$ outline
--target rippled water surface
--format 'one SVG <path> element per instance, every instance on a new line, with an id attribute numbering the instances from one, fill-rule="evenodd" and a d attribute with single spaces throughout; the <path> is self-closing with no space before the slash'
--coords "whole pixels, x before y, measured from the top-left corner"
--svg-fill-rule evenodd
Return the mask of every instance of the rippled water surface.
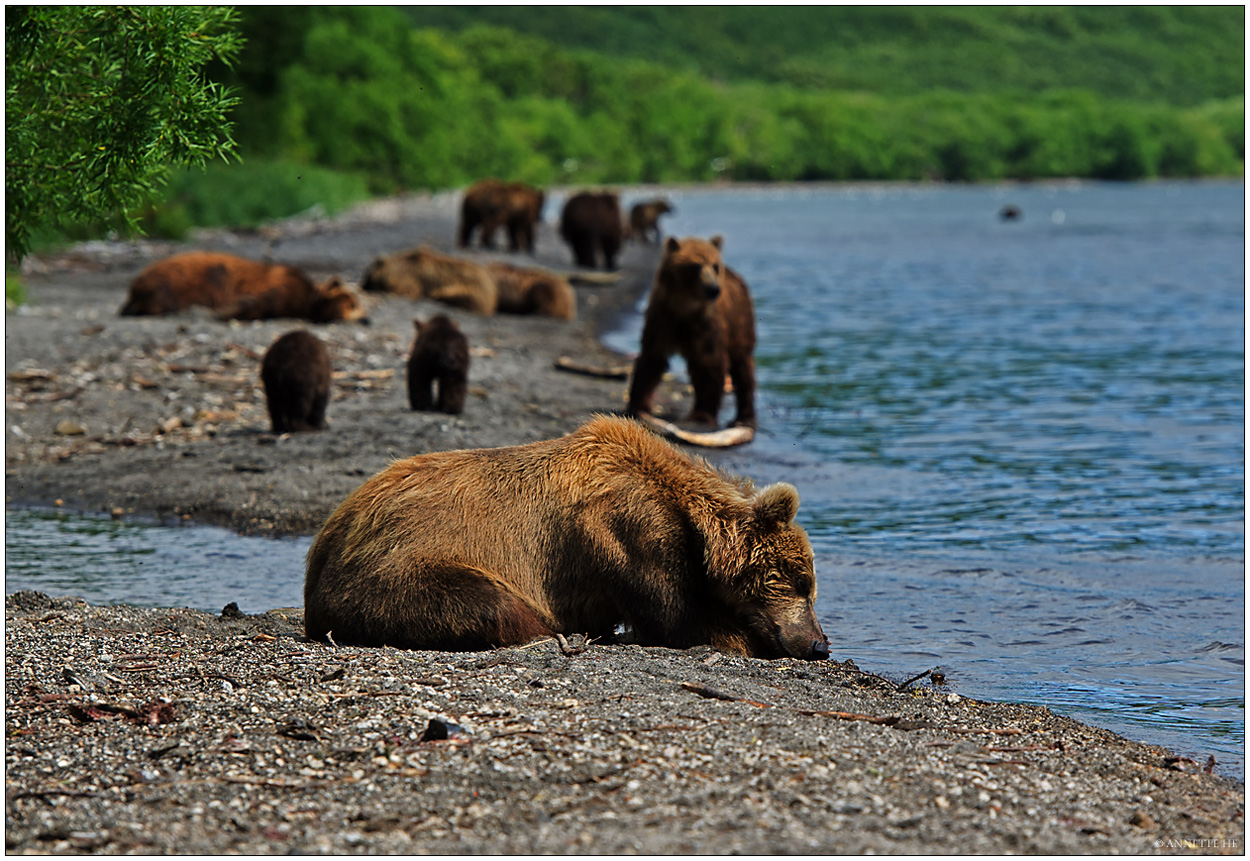
<path id="1" fill-rule="evenodd" d="M 1034 702 L 1202 760 L 1214 753 L 1224 773 L 1241 775 L 1244 754 L 1244 187 L 1239 183 L 950 188 L 695 190 L 671 194 L 677 212 L 663 223 L 670 234 L 725 236 L 725 257 L 751 284 L 757 312 L 761 432 L 752 446 L 717 456 L 725 466 L 763 481 L 786 480 L 798 485 L 820 575 L 819 611 L 838 657 L 900 679 L 942 665 L 954 690 L 977 697 Z M 10 510 L 6 526 L 6 591 L 27 587 L 104 602 L 185 605 L 217 611 L 230 600 L 249 611 L 301 603 L 304 541 L 249 539 L 203 528 L 166 529 Z M 632 318 L 608 339 L 620 349 L 636 350 L 641 320 Z M 1003 223 L 996 215 L 1007 202 L 1020 207 L 1023 219 Z"/>

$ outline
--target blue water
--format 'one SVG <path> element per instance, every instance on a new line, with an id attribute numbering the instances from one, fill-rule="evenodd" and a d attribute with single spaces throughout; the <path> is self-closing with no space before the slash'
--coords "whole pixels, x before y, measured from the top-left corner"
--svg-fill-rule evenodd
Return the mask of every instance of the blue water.
<path id="1" fill-rule="evenodd" d="M 1215 754 L 1220 772 L 1244 777 L 1244 188 L 1240 182 L 1141 185 L 1079 184 L 962 188 L 896 187 L 673 190 L 667 233 L 725 237 L 725 258 L 750 284 L 756 306 L 761 429 L 754 444 L 713 457 L 726 467 L 764 482 L 787 479 L 802 492 L 800 515 L 816 549 L 820 615 L 837 657 L 900 679 L 941 665 L 956 692 L 982 698 L 1032 702 L 1202 760 Z M 198 527 L 169 529 L 39 512 L 9 511 L 6 522 L 6 591 L 30 587 L 100 602 L 195 606 L 214 611 L 234 600 L 246 611 L 301 604 L 304 539 L 276 542 Z M 636 350 L 642 320 L 636 315 L 607 339 L 620 350 Z M 1021 208 L 1023 219 L 1002 223 L 996 214 L 1008 202 Z"/>

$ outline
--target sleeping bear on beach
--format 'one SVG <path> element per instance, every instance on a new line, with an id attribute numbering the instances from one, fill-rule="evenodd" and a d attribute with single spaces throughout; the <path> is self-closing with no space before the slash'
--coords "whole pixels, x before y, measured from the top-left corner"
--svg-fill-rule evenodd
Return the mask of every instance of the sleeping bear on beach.
<path id="1" fill-rule="evenodd" d="M 366 313 L 360 298 L 335 278 L 319 287 L 298 267 L 250 260 L 227 254 L 210 252 L 185 252 L 151 263 L 131 283 L 127 299 L 120 311 L 121 316 L 161 315 L 182 312 L 195 305 L 215 310 L 219 319 L 255 320 L 281 318 L 305 319 L 315 323 L 342 321 L 365 321 Z"/>
<path id="2" fill-rule="evenodd" d="M 498 291 L 494 280 L 485 266 L 468 259 L 440 253 L 431 248 L 423 246 L 378 258 L 368 267 L 362 279 L 362 286 L 365 291 L 396 294 L 413 300 L 429 299 L 484 315 L 494 315 L 498 302 Z"/>
<path id="3" fill-rule="evenodd" d="M 416 335 L 407 366 L 407 384 L 410 406 L 413 411 L 437 410 L 451 414 L 463 413 L 467 394 L 470 351 L 468 339 L 453 320 L 440 314 L 423 323 L 419 320 L 413 320 Z M 433 394 L 437 384 L 437 401 Z"/>
<path id="4" fill-rule="evenodd" d="M 706 643 L 737 655 L 827 659 L 829 644 L 813 611 L 816 592 L 812 551 L 804 531 L 794 521 L 800 499 L 792 485 L 774 484 L 759 490 L 686 455 L 633 420 L 600 416 L 566 437 L 508 448 L 427 453 L 396 462 L 354 491 L 329 518 L 308 551 L 305 590 L 306 633 L 310 638 L 346 644 L 432 650 L 478 650 L 521 644 L 554 633 L 582 633 L 610 639 L 617 624 L 627 624 L 642 644 L 684 648 Z"/>
<path id="5" fill-rule="evenodd" d="M 486 265 L 496 284 L 498 299 L 497 310 L 501 313 L 547 316 L 567 320 L 575 320 L 577 303 L 575 291 L 567 279 L 541 269 L 514 266 L 507 263 L 497 262 Z"/>
<path id="6" fill-rule="evenodd" d="M 688 422 L 715 428 L 724 393 L 726 374 L 732 380 L 737 409 L 734 426 L 756 427 L 754 400 L 755 380 L 753 353 L 755 345 L 755 325 L 753 307 L 746 283 L 724 264 L 721 255 L 722 237 L 717 236 L 709 240 L 668 238 L 645 313 L 640 351 L 634 366 L 626 408 L 631 414 L 652 413 L 654 393 L 668 367 L 670 357 L 678 353 L 685 359 L 694 393 L 694 401 Z"/>
<path id="7" fill-rule="evenodd" d="M 321 430 L 326 427 L 325 415 L 330 391 L 331 369 L 326 345 L 317 337 L 304 329 L 285 334 L 277 339 L 264 354 L 261 367 L 261 377 L 273 434 Z"/>

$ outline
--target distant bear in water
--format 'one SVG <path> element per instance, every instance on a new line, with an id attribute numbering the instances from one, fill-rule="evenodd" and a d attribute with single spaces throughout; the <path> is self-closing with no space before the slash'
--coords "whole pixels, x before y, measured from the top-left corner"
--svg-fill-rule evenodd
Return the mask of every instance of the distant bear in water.
<path id="1" fill-rule="evenodd" d="M 319 430 L 326 428 L 325 414 L 330 392 L 331 372 L 328 352 L 324 343 L 316 336 L 305 330 L 297 330 L 284 335 L 272 344 L 263 357 L 261 368 L 261 377 L 274 434 Z"/>
<path id="2" fill-rule="evenodd" d="M 451 414 L 463 413 L 467 392 L 467 383 L 470 355 L 468 339 L 453 320 L 440 314 L 423 323 L 419 320 L 413 320 L 416 336 L 407 367 L 407 381 L 410 407 L 414 410 L 429 410 L 434 409 Z M 432 395 L 435 382 L 438 388 L 437 403 Z"/>
<path id="3" fill-rule="evenodd" d="M 630 236 L 642 242 L 654 242 L 658 244 L 661 238 L 661 232 L 658 225 L 659 216 L 673 212 L 672 208 L 666 200 L 658 199 L 636 204 L 631 208 L 630 217 Z"/>

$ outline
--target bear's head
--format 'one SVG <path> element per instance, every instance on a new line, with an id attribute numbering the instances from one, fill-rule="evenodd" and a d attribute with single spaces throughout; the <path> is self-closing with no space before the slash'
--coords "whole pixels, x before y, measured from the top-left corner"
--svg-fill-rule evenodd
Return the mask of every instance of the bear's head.
<path id="1" fill-rule="evenodd" d="M 736 538 L 726 543 L 721 560 L 709 560 L 724 576 L 722 597 L 742 623 L 747 633 L 746 652 L 759 657 L 794 657 L 806 659 L 827 659 L 829 655 L 828 641 L 816 617 L 814 607 L 817 590 L 812 549 L 804 530 L 794 522 L 799 503 L 798 491 L 788 483 L 777 483 L 764 488 L 750 499 L 750 512 L 739 524 Z"/>
<path id="2" fill-rule="evenodd" d="M 343 321 L 369 323 L 366 307 L 362 298 L 336 276 L 317 286 L 310 314 L 311 322 L 322 323 Z"/>
<path id="3" fill-rule="evenodd" d="M 691 238 L 681 240 L 671 237 L 667 240 L 657 276 L 657 286 L 663 293 L 665 309 L 679 317 L 702 312 L 721 295 L 724 284 L 724 266 L 721 255 L 722 238 L 718 235 L 706 240 Z"/>
<path id="4" fill-rule="evenodd" d="M 361 287 L 364 291 L 396 294 L 416 299 L 423 295 L 420 281 L 415 274 L 419 267 L 422 255 L 420 250 L 414 249 L 376 258 L 365 271 L 361 279 Z"/>

